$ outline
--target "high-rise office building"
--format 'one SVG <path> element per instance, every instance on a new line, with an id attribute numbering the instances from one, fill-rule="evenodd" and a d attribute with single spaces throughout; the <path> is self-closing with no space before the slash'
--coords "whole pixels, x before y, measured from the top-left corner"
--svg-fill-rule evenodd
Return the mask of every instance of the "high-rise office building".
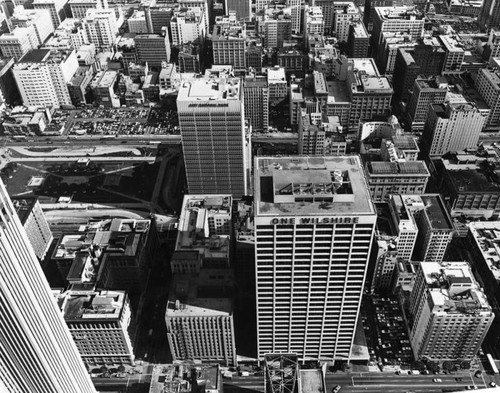
<path id="1" fill-rule="evenodd" d="M 118 291 L 71 290 L 57 295 L 57 299 L 66 322 L 82 358 L 87 366 L 100 366 L 108 364 L 134 364 L 134 357 L 131 339 L 128 331 L 131 320 L 131 310 L 128 297 L 124 291 Z"/>
<path id="2" fill-rule="evenodd" d="M 31 25 L 24 27 L 17 27 L 9 33 L 5 33 L 0 36 L 0 47 L 3 57 L 13 57 L 15 61 L 17 61 L 32 49 L 38 49 L 38 39 L 35 27 Z"/>
<path id="3" fill-rule="evenodd" d="M 108 9 L 108 0 L 69 0 L 68 2 L 71 12 L 73 18 L 82 19 L 86 18 L 86 13 L 88 9 Z"/>
<path id="4" fill-rule="evenodd" d="M 411 121 L 411 126 L 412 130 L 423 130 L 431 104 L 442 104 L 445 100 L 447 92 L 447 83 L 441 83 L 440 78 L 434 77 L 429 78 L 419 77 L 415 80 L 413 88 L 413 93 L 410 98 L 408 106 L 408 115 Z"/>
<path id="5" fill-rule="evenodd" d="M 254 168 L 254 203 L 258 354 L 260 358 L 269 353 L 297 353 L 301 359 L 320 359 L 325 361 L 350 360 L 355 330 L 357 325 L 361 299 L 376 220 L 376 211 L 371 200 L 359 157 L 297 157 L 256 157 Z"/>
<path id="6" fill-rule="evenodd" d="M 168 34 L 164 35 L 150 34 L 140 34 L 134 38 L 136 54 L 138 60 L 141 64 L 147 62 L 150 67 L 160 68 L 163 62 L 170 62 L 171 49 Z"/>
<path id="7" fill-rule="evenodd" d="M 407 212 L 413 216 L 418 228 L 418 235 L 416 239 L 412 260 L 417 261 L 442 263 L 447 248 L 450 242 L 454 232 L 454 228 L 453 223 L 440 194 L 425 194 L 417 195 L 413 195 L 394 195 L 394 200 L 398 201 L 398 205 L 404 204 Z"/>
<path id="8" fill-rule="evenodd" d="M 169 346 L 174 360 L 186 360 L 190 359 L 207 362 L 219 362 L 227 366 L 235 366 L 237 362 L 235 343 L 235 336 L 233 318 L 233 306 L 234 281 L 232 269 L 202 269 L 199 273 L 183 274 L 178 273 L 173 276 L 165 316 Z"/>
<path id="9" fill-rule="evenodd" d="M 267 132 L 269 125 L 269 90 L 266 76 L 259 76 L 252 74 L 245 78 L 243 83 L 245 108 L 245 118 L 248 119 L 252 127 L 252 131 L 261 132 Z"/>
<path id="10" fill-rule="evenodd" d="M 437 361 L 441 361 L 462 359 L 470 361 L 478 352 L 495 316 L 485 294 L 477 283 L 467 262 L 450 262 L 442 263 L 429 262 L 420 264 L 410 300 L 410 312 L 413 322 L 410 328 L 410 340 L 414 355 L 416 359 L 424 357 Z"/>
<path id="11" fill-rule="evenodd" d="M 334 15 L 334 19 L 333 28 L 339 41 L 343 41 L 347 42 L 348 38 L 349 30 L 350 25 L 355 21 L 361 21 L 361 16 L 359 10 L 353 2 L 349 2 L 341 9 L 335 10 Z"/>
<path id="12" fill-rule="evenodd" d="M 34 0 L 33 5 L 34 9 L 47 10 L 50 12 L 50 17 L 52 21 L 54 29 L 57 29 L 60 23 L 64 21 L 71 11 L 67 0 Z"/>
<path id="13" fill-rule="evenodd" d="M 245 58 L 246 38 L 246 25 L 237 21 L 234 11 L 228 15 L 230 16 L 216 17 L 216 23 L 213 28 L 212 42 L 213 56 L 213 65 L 232 65 L 235 72 L 245 72 L 246 68 Z"/>
<path id="14" fill-rule="evenodd" d="M 237 20 L 248 20 L 252 17 L 252 13 L 251 0 L 225 0 L 225 11 L 228 16 L 230 11 L 235 11 Z"/>
<path id="15" fill-rule="evenodd" d="M 490 109 L 490 114 L 486 122 L 486 128 L 494 129 L 496 130 L 500 129 L 500 77 L 498 71 L 483 68 L 478 71 L 475 87 Z"/>
<path id="16" fill-rule="evenodd" d="M 372 38 L 372 45 L 374 50 L 377 50 L 381 43 L 382 33 L 385 32 L 396 32 L 407 31 L 411 36 L 412 40 L 416 40 L 421 37 L 422 37 L 424 29 L 424 19 L 423 15 L 413 7 L 407 6 L 402 6 L 398 7 L 374 7 L 374 14 Z"/>
<path id="17" fill-rule="evenodd" d="M 120 28 L 115 11 L 112 9 L 94 9 L 92 8 L 87 10 L 86 16 L 84 20 L 85 21 L 84 25 L 89 42 L 94 44 L 97 48 L 110 49 L 116 42 L 119 26 Z"/>
<path id="18" fill-rule="evenodd" d="M 185 166 L 189 193 L 196 194 L 231 194 L 236 197 L 240 197 L 246 194 L 248 173 L 249 143 L 244 122 L 243 93 L 240 79 L 231 77 L 224 72 L 209 71 L 205 77 L 181 83 L 177 103 L 181 136 L 183 145 Z"/>
<path id="19" fill-rule="evenodd" d="M 485 0 L 482 5 L 480 13 L 478 20 L 479 24 L 487 30 L 494 28 L 500 28 L 500 2 L 496 0 Z"/>
<path id="20" fill-rule="evenodd" d="M 452 151 L 459 151 L 468 148 L 475 148 L 477 144 L 486 119 L 472 103 L 462 103 L 434 104 L 430 106 L 422 140 L 422 149 L 424 153 L 433 156 L 440 156 Z"/>
<path id="21" fill-rule="evenodd" d="M 12 200 L 14 207 L 26 232 L 28 237 L 37 257 L 42 261 L 47 250 L 51 243 L 53 238 L 51 230 L 40 205 L 40 204 L 36 198 L 13 197 Z"/>
<path id="22" fill-rule="evenodd" d="M 206 28 L 205 13 L 203 8 L 193 7 L 194 8 L 180 9 L 175 11 L 170 21 L 170 28 L 172 40 L 172 45 L 176 46 L 188 43 L 198 43 L 203 44 L 203 42 L 207 33 Z"/>
<path id="23" fill-rule="evenodd" d="M 43 49 L 37 49 L 29 52 L 21 58 L 19 62 L 14 64 L 12 71 L 25 106 L 41 106 L 39 107 L 52 106 L 58 108 L 63 105 L 71 105 L 71 99 L 67 85 L 75 73 L 78 68 L 78 60 L 75 51 L 60 52 Z"/>
<path id="24" fill-rule="evenodd" d="M 8 392 L 73 393 L 94 393 L 95 389 L 79 355 L 78 351 L 54 299 L 49 286 L 3 183 L 0 180 L 0 300 L 2 307 L 0 318 L 0 380 Z"/>
<path id="25" fill-rule="evenodd" d="M 353 21 L 350 23 L 347 42 L 347 48 L 348 56 L 352 58 L 366 58 L 368 53 L 369 43 L 369 37 L 366 29 L 362 21 Z"/>

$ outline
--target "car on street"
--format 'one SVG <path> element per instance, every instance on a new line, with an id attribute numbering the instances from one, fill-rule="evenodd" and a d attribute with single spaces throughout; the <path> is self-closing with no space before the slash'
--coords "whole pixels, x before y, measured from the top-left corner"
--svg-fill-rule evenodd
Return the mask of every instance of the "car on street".
<path id="1" fill-rule="evenodd" d="M 498 385 L 496 383 L 492 381 L 492 382 L 489 383 L 489 386 L 491 387 L 495 387 Z"/>
<path id="2" fill-rule="evenodd" d="M 332 393 L 336 393 L 340 391 L 341 390 L 341 386 L 340 385 L 336 385 L 333 389 L 332 387 Z"/>
<path id="3" fill-rule="evenodd" d="M 437 383 L 441 383 L 442 381 L 443 380 L 439 378 L 435 378 L 434 377 L 433 382 Z"/>

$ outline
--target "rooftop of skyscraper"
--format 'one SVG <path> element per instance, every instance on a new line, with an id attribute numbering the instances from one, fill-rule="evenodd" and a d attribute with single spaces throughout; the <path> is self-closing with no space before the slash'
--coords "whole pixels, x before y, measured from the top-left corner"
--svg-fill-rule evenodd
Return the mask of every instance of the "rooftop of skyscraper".
<path id="1" fill-rule="evenodd" d="M 454 228 L 451 218 L 441 197 L 439 194 L 414 194 L 410 195 L 406 194 L 401 196 L 401 199 L 409 212 L 415 213 L 413 212 L 425 213 L 427 217 L 432 230 L 441 231 L 452 231 Z"/>
<path id="2" fill-rule="evenodd" d="M 202 269 L 197 273 L 182 274 L 178 273 L 173 276 L 171 283 L 166 312 L 166 317 L 196 316 L 231 315 L 233 311 L 234 278 L 233 271 L 228 269 Z"/>
<path id="3" fill-rule="evenodd" d="M 476 242 L 486 264 L 496 281 L 500 282 L 500 223 L 497 221 L 485 221 L 483 222 L 473 222 L 468 224 L 470 232 L 475 242 Z"/>
<path id="4" fill-rule="evenodd" d="M 376 214 L 363 173 L 359 156 L 329 157 L 299 157 L 256 157 L 254 166 L 255 178 L 254 190 L 256 215 L 324 215 Z"/>
<path id="5" fill-rule="evenodd" d="M 177 101 L 197 101 L 212 102 L 216 105 L 217 101 L 237 100 L 241 98 L 242 91 L 241 86 L 241 79 L 229 76 L 221 75 L 217 77 L 216 76 L 204 77 L 182 82 L 179 91 Z"/>
<path id="6" fill-rule="evenodd" d="M 197 390 L 192 385 L 197 383 L 204 384 L 205 389 L 215 393 L 220 387 L 221 383 L 220 379 L 219 366 L 212 364 L 202 365 L 187 361 L 182 363 L 170 364 L 161 364 L 154 366 L 149 393 L 190 393 Z M 195 379 L 191 378 L 196 375 Z"/>
<path id="7" fill-rule="evenodd" d="M 375 7 L 375 11 L 379 16 L 383 20 L 397 19 L 412 20 L 422 20 L 424 16 L 423 13 L 419 12 L 414 6 L 394 6 L 390 7 Z"/>
<path id="8" fill-rule="evenodd" d="M 66 321 L 79 320 L 120 319 L 123 309 L 127 306 L 128 302 L 127 297 L 124 291 L 67 291 L 59 295 L 57 299 Z"/>
<path id="9" fill-rule="evenodd" d="M 420 264 L 421 269 L 429 289 L 435 312 L 460 313 L 470 314 L 482 311 L 492 311 L 486 296 L 475 280 L 468 262 L 444 262 L 440 263 L 432 262 L 425 262 Z"/>
<path id="10" fill-rule="evenodd" d="M 15 197 L 11 197 L 12 202 L 15 209 L 22 224 L 25 223 L 37 201 L 37 199 L 33 197 L 17 197 L 13 196 Z"/>

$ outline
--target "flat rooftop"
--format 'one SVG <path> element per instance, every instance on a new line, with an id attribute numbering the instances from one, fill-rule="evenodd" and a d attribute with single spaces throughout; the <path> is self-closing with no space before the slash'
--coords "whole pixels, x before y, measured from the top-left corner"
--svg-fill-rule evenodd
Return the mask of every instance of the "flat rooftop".
<path id="1" fill-rule="evenodd" d="M 300 375 L 300 383 L 298 393 L 322 393 L 326 392 L 323 375 L 321 369 L 305 369 L 299 371 Z"/>
<path id="2" fill-rule="evenodd" d="M 228 316 L 232 314 L 233 310 L 234 276 L 232 270 L 224 269 L 202 269 L 199 273 L 183 274 L 175 274 L 172 279 L 171 283 L 166 312 L 166 317 L 214 316 L 221 315 Z"/>
<path id="3" fill-rule="evenodd" d="M 174 364 L 160 364 L 155 366 L 152 373 L 151 383 L 149 393 L 191 393 L 197 389 L 191 385 L 195 382 L 199 385 L 204 385 L 205 389 L 213 391 L 219 389 L 221 384 L 219 366 L 214 364 L 206 365 L 196 364 L 192 362 L 187 361 Z M 193 369 L 196 374 L 196 380 L 191 379 Z M 188 379 L 184 378 L 187 374 Z"/>
<path id="4" fill-rule="evenodd" d="M 64 296 L 64 300 L 62 304 L 62 312 L 66 321 L 80 320 L 82 319 L 89 320 L 93 319 L 97 320 L 102 319 L 119 319 L 122 311 L 126 304 L 127 298 L 124 291 L 68 291 L 59 296 Z"/>
<path id="5" fill-rule="evenodd" d="M 411 211 L 425 211 L 431 224 L 431 228 L 437 230 L 443 230 L 450 231 L 454 229 L 453 223 L 441 197 L 439 194 L 415 194 L 411 195 L 401 195 L 404 205 Z"/>
<path id="6" fill-rule="evenodd" d="M 359 156 L 354 155 L 339 157 L 305 157 L 301 156 L 285 157 L 256 157 L 254 168 L 255 216 L 292 215 L 358 215 L 363 214 L 374 215 L 375 211 L 365 179 Z"/>
<path id="7" fill-rule="evenodd" d="M 500 221 L 495 221 L 491 222 L 473 222 L 468 224 L 470 232 L 479 249 L 486 264 L 492 275 L 497 282 L 500 282 Z"/>
<path id="8" fill-rule="evenodd" d="M 204 77 L 202 78 L 182 82 L 180 88 L 177 100 L 180 101 L 220 101 L 241 99 L 241 87 L 239 78 L 227 78 L 223 77 L 219 78 L 213 77 Z"/>
<path id="9" fill-rule="evenodd" d="M 22 224 L 24 224 L 29 216 L 31 212 L 37 201 L 37 198 L 11 197 L 12 202 L 18 216 Z"/>

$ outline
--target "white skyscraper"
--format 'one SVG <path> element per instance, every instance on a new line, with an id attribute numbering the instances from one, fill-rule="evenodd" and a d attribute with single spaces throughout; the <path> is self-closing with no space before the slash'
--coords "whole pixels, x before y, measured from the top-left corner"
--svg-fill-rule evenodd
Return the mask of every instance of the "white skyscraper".
<path id="1" fill-rule="evenodd" d="M 204 77 L 181 83 L 177 104 L 189 194 L 231 194 L 239 198 L 246 193 L 247 187 L 249 147 L 244 121 L 243 100 L 243 93 L 240 79 L 228 76 L 224 71 L 213 71 Z"/>
<path id="2" fill-rule="evenodd" d="M 79 355 L 78 351 L 53 297 L 36 256 L 4 186 L 0 181 L 0 357 L 0 391 L 4 384 L 7 392 L 40 393 L 94 393 L 95 389 Z"/>
<path id="3" fill-rule="evenodd" d="M 256 157 L 254 168 L 255 181 L 254 189 L 257 318 L 258 332 L 258 356 L 262 357 L 267 353 L 296 353 L 300 358 L 327 361 L 350 359 L 358 317 L 376 219 L 376 214 L 363 173 L 359 157 L 313 157 L 298 156 L 294 157 Z"/>

